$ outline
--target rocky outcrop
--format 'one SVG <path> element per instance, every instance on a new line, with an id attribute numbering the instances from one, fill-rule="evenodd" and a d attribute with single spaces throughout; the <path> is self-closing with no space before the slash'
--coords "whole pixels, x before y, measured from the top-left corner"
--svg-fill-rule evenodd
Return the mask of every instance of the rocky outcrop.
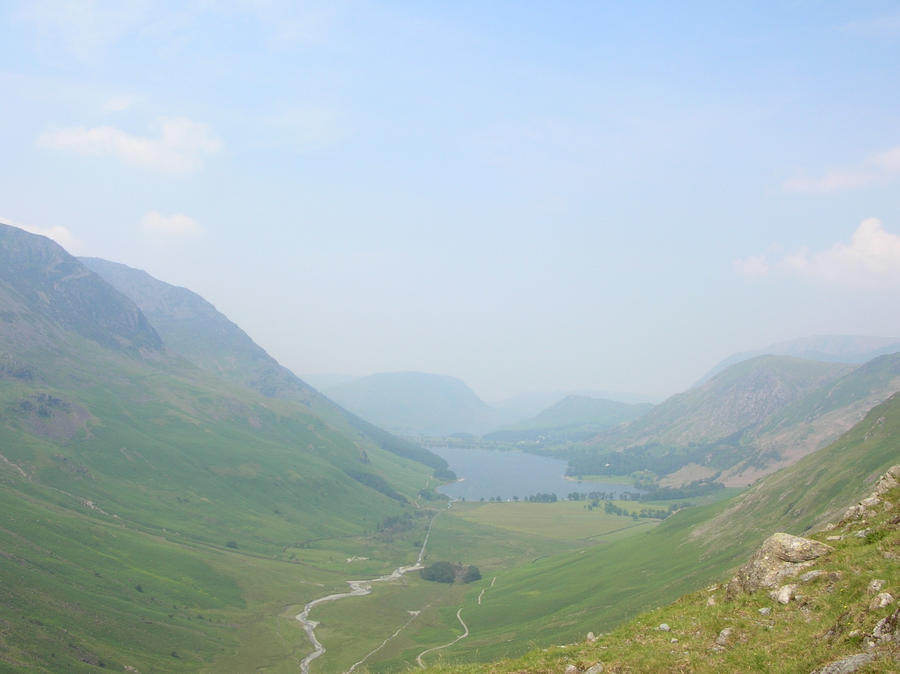
<path id="1" fill-rule="evenodd" d="M 814 670 L 811 674 L 851 674 L 874 659 L 874 654 L 870 653 L 862 653 L 846 657 L 828 664 L 821 668 Z"/>
<path id="2" fill-rule="evenodd" d="M 761 589 L 773 589 L 779 586 L 784 579 L 795 576 L 813 564 L 815 560 L 832 551 L 832 547 L 820 542 L 784 533 L 776 533 L 768 538 L 750 560 L 739 569 L 727 586 L 727 596 L 733 597 L 742 592 L 751 592 Z"/>
<path id="3" fill-rule="evenodd" d="M 886 508 L 891 506 L 882 500 L 883 495 L 892 489 L 900 485 L 900 465 L 894 465 L 885 472 L 877 481 L 871 494 L 856 504 L 849 507 L 842 516 L 841 523 L 867 519 L 875 514 L 874 509 L 883 504 Z"/>

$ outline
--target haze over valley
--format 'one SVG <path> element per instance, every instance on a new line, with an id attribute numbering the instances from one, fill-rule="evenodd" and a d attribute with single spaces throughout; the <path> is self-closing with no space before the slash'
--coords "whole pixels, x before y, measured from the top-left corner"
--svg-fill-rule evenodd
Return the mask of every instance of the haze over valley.
<path id="1" fill-rule="evenodd" d="M 2 4 L 0 216 L 0 672 L 260 672 L 293 674 L 703 672 L 896 672 L 900 665 L 900 181 L 899 11 L 889 3 L 584 3 L 134 2 L 13 1 Z"/>

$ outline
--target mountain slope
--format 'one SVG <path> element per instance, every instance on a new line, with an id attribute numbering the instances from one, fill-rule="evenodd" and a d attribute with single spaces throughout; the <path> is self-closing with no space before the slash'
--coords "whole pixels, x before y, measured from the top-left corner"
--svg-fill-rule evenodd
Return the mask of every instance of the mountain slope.
<path id="1" fill-rule="evenodd" d="M 485 434 L 485 439 L 508 442 L 535 441 L 541 438 L 551 442 L 553 438 L 565 438 L 571 440 L 587 439 L 606 428 L 633 420 L 650 410 L 653 406 L 649 404 L 631 404 L 579 395 L 570 395 L 531 418 Z"/>
<path id="2" fill-rule="evenodd" d="M 140 270 L 98 258 L 81 258 L 82 262 L 122 293 L 134 301 L 165 341 L 167 349 L 183 356 L 195 364 L 215 374 L 253 389 L 268 397 L 278 397 L 302 403 L 343 433 L 366 445 L 372 444 L 395 454 L 421 462 L 435 469 L 443 479 L 454 477 L 442 458 L 412 443 L 392 435 L 334 404 L 275 360 L 246 333 L 203 298 L 190 290 L 165 283 Z"/>
<path id="3" fill-rule="evenodd" d="M 816 335 L 772 344 L 762 349 L 734 354 L 716 365 L 695 384 L 701 385 L 729 367 L 743 361 L 763 355 L 783 355 L 818 361 L 854 364 L 860 364 L 880 356 L 900 351 L 900 339 L 879 337 L 847 335 Z"/>
<path id="4" fill-rule="evenodd" d="M 832 442 L 865 416 L 865 412 L 900 389 L 900 354 L 883 355 L 861 366 L 803 360 L 784 356 L 761 356 L 732 366 L 703 385 L 673 397 L 633 423 L 599 434 L 588 447 L 571 451 L 569 474 L 611 473 L 626 474 L 636 470 L 650 470 L 663 477 L 662 486 L 677 486 L 694 481 L 715 479 L 729 486 L 744 486 Z"/>
<path id="5" fill-rule="evenodd" d="M 385 568 L 405 559 L 428 523 L 424 512 L 409 503 L 428 478 L 425 467 L 339 431 L 308 406 L 270 397 L 207 372 L 168 350 L 136 305 L 49 240 L 5 227 L 0 232 L 0 462 L 0 500 L 4 516 L 0 529 L 0 598 L 6 610 L 0 620 L 0 669 L 39 671 L 94 671 L 105 664 L 121 671 L 127 665 L 143 671 L 194 671 L 225 652 L 273 639 L 263 627 L 291 601 L 306 602 L 323 581 L 342 576 L 331 561 L 349 542 Z M 408 522 L 407 532 L 395 534 L 404 544 L 385 545 L 374 535 L 385 522 Z"/>
<path id="6" fill-rule="evenodd" d="M 710 441 L 725 437 L 764 420 L 774 413 L 851 370 L 852 366 L 817 362 L 782 356 L 761 356 L 731 367 L 702 386 L 671 397 L 628 426 L 599 435 L 594 444 L 612 449 L 651 444 L 685 445 Z"/>
<path id="7" fill-rule="evenodd" d="M 849 505 L 869 494 L 877 478 L 900 459 L 900 393 L 871 410 L 864 419 L 838 441 L 761 480 L 750 489 L 723 503 L 680 511 L 646 534 L 610 544 L 541 560 L 497 575 L 497 579 L 474 588 L 463 610 L 471 635 L 443 653 L 447 661 L 487 661 L 524 652 L 520 641 L 510 646 L 510 634 L 532 634 L 534 647 L 582 640 L 587 632 L 605 633 L 643 610 L 669 603 L 712 582 L 722 582 L 775 530 L 805 536 L 837 518 Z M 521 661 L 459 667 L 458 672 L 563 671 L 559 660 L 545 663 L 547 669 L 535 666 L 539 656 L 535 653 Z M 703 610 L 714 613 L 719 609 L 706 607 L 706 592 L 702 597 Z M 655 613 L 653 626 L 669 621 Z M 475 600 L 482 589 L 486 591 L 480 604 Z M 845 569 L 848 576 L 856 577 L 856 569 Z M 887 551 L 896 556 L 896 545 Z M 673 622 L 673 630 L 685 625 Z M 556 656 L 572 652 L 567 648 Z M 649 618 L 637 622 L 647 625 Z"/>
<path id="8" fill-rule="evenodd" d="M 494 411 L 460 380 L 452 377 L 414 372 L 396 372 L 370 375 L 329 389 L 326 393 L 338 403 L 367 420 L 389 430 L 409 434 L 444 435 L 460 432 L 481 433 L 493 424 Z"/>
<path id="9" fill-rule="evenodd" d="M 95 274 L 89 271 L 74 258 L 44 237 L 29 234 L 17 228 L 0 223 L 0 281 L 4 291 L 2 320 L 8 340 L 23 330 L 29 332 L 29 338 L 38 338 L 38 334 L 23 322 L 25 316 L 36 314 L 57 325 L 110 348 L 161 350 L 162 341 L 133 302 L 116 292 Z"/>

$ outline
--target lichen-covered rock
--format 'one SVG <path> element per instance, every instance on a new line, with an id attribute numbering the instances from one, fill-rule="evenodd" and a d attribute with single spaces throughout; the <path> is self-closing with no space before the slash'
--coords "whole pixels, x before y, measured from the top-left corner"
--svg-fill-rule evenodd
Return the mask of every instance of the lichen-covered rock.
<path id="1" fill-rule="evenodd" d="M 776 533 L 768 538 L 750 560 L 739 569 L 727 586 L 728 597 L 733 597 L 741 592 L 752 592 L 759 589 L 769 589 L 777 587 L 785 578 L 794 576 L 812 565 L 813 561 L 832 551 L 832 547 L 820 542 L 784 533 Z"/>
<path id="2" fill-rule="evenodd" d="M 881 592 L 871 601 L 869 606 L 870 610 L 875 610 L 886 607 L 894 602 L 894 597 L 889 593 L 885 592 Z"/>
<path id="3" fill-rule="evenodd" d="M 894 613 L 880 620 L 876 625 L 872 632 L 872 636 L 879 641 L 890 641 L 894 639 L 900 619 L 900 609 L 897 609 Z"/>
<path id="4" fill-rule="evenodd" d="M 774 600 L 782 604 L 788 604 L 794 596 L 797 588 L 797 584 L 787 584 L 770 593 L 770 597 Z"/>
<path id="5" fill-rule="evenodd" d="M 894 465 L 883 474 L 876 483 L 874 489 L 873 494 L 879 496 L 900 485 L 900 465 Z"/>
<path id="6" fill-rule="evenodd" d="M 716 639 L 715 644 L 723 647 L 727 645 L 733 630 L 732 628 L 728 627 L 722 629 Z"/>
<path id="7" fill-rule="evenodd" d="M 862 519 L 869 514 L 866 508 L 861 504 L 856 504 L 849 507 L 842 516 L 842 522 L 845 522 Z"/>
<path id="8" fill-rule="evenodd" d="M 883 579 L 872 579 L 868 585 L 867 590 L 869 594 L 876 594 L 880 592 L 884 587 L 887 582 Z"/>
<path id="9" fill-rule="evenodd" d="M 814 670 L 811 674 L 851 674 L 874 659 L 875 655 L 871 653 L 862 653 L 846 657 L 828 664 L 821 668 Z"/>
<path id="10" fill-rule="evenodd" d="M 586 670 L 584 674 L 600 674 L 604 671 L 604 667 L 602 663 L 597 662 Z"/>

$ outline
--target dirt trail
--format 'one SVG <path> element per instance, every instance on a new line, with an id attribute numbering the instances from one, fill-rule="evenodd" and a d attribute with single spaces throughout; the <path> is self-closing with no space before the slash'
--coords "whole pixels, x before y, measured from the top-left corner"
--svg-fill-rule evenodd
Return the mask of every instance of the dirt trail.
<path id="1" fill-rule="evenodd" d="M 428 543 L 437 514 L 432 519 L 430 523 L 416 561 L 413 565 L 397 567 L 392 573 L 368 580 L 350 580 L 346 581 L 351 587 L 350 592 L 336 593 L 318 598 L 306 604 L 303 611 L 295 617 L 301 624 L 314 650 L 303 659 L 300 664 L 301 674 L 309 674 L 311 663 L 326 652 L 325 646 L 317 639 L 315 632 L 318 622 L 309 619 L 309 615 L 312 609 L 319 605 L 349 597 L 365 596 L 371 593 L 373 583 L 385 582 L 398 579 L 408 572 L 423 569 L 422 564 Z M 414 617 L 374 651 L 368 654 L 364 660 L 356 664 L 348 671 L 352 672 L 354 668 L 370 656 L 401 631 Z M 448 509 L 453 505 L 450 503 Z"/>
<path id="2" fill-rule="evenodd" d="M 449 643 L 431 648 L 424 651 L 417 656 L 416 660 L 420 668 L 424 669 L 425 665 L 422 659 L 426 654 L 450 647 L 469 635 L 469 630 L 461 615 L 462 607 L 457 612 L 457 618 L 464 630 L 464 632 Z"/>

